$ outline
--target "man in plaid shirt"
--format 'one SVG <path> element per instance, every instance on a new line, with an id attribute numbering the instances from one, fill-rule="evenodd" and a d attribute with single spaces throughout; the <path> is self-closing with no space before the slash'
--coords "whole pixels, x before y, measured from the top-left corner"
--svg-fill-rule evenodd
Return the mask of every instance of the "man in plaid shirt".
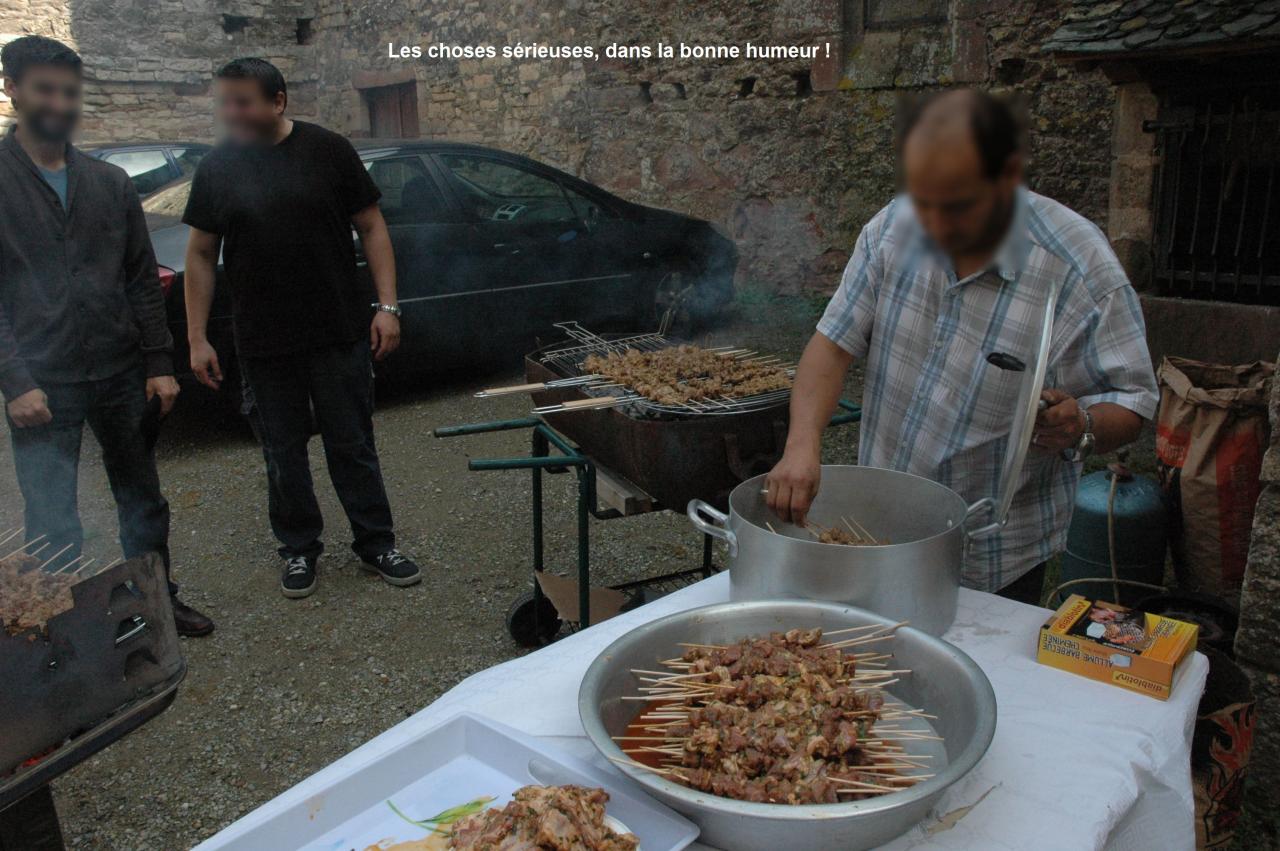
<path id="1" fill-rule="evenodd" d="M 1035 350 L 1047 287 L 1059 292 L 1043 400 L 1047 402 L 1032 436 L 1033 450 L 1016 480 L 1008 522 L 999 534 L 972 542 L 963 568 L 964 585 L 1038 603 L 1046 559 L 1063 548 L 1083 458 L 1091 452 L 1109 452 L 1134 440 L 1156 411 L 1158 396 L 1137 298 L 1102 231 L 1072 210 L 1024 188 L 1016 122 L 1006 105 L 977 91 L 952 91 L 922 103 L 904 123 L 900 156 L 904 190 L 863 228 L 840 284 L 801 360 L 792 393 L 791 424 L 784 456 L 767 478 L 768 502 L 783 519 L 801 523 L 820 486 L 820 439 L 841 392 L 845 373 L 855 358 L 865 359 L 864 413 L 860 433 L 859 463 L 914 473 L 944 483 L 971 503 L 986 496 L 998 498 L 1000 471 L 1014 418 L 1020 375 L 988 363 L 987 355 L 998 352 L 1022 356 Z"/>

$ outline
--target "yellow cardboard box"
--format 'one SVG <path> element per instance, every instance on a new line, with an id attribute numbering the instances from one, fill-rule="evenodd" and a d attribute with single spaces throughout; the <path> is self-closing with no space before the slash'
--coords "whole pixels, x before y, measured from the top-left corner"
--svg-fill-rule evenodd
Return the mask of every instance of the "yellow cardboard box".
<path id="1" fill-rule="evenodd" d="M 1071 595 L 1041 628 L 1037 656 L 1040 663 L 1164 700 L 1169 697 L 1177 670 L 1182 662 L 1196 647 L 1199 626 L 1101 601 L 1090 601 L 1079 595 Z"/>

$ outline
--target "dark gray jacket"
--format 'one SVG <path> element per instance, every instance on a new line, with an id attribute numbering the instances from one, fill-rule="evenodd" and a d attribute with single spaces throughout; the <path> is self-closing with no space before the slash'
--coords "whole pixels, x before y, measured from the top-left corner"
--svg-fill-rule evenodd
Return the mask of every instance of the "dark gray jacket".
<path id="1" fill-rule="evenodd" d="M 43 384 L 96 380 L 113 376 L 144 361 L 148 377 L 172 374 L 172 340 L 145 218 L 134 187 L 123 170 L 67 147 L 68 203 L 67 210 L 10 131 L 0 143 L 0 392 L 9 400 Z"/>

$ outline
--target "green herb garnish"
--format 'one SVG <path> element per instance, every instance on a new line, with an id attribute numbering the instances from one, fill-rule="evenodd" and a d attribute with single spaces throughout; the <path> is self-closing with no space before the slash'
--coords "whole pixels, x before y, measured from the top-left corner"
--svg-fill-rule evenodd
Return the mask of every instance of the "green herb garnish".
<path id="1" fill-rule="evenodd" d="M 442 825 L 449 825 L 461 819 L 481 811 L 494 801 L 495 797 L 480 797 L 464 804 L 447 809 L 432 817 L 416 820 L 408 816 L 395 805 L 389 798 L 385 801 L 393 812 L 407 822 L 432 833 L 447 834 L 448 831 L 441 829 Z"/>

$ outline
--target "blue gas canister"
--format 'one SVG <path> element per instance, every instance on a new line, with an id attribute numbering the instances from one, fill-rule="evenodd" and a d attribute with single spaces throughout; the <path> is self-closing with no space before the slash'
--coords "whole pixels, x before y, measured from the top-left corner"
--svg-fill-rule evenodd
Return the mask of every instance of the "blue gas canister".
<path id="1" fill-rule="evenodd" d="M 1112 575 L 1108 519 L 1113 521 L 1115 557 L 1118 578 L 1156 585 L 1162 585 L 1168 536 L 1168 518 L 1159 485 L 1153 479 L 1132 474 L 1122 463 L 1114 463 L 1105 470 L 1084 476 L 1080 481 L 1061 565 L 1059 584 L 1078 579 L 1109 579 Z M 1120 599 L 1116 600 L 1115 586 L 1110 581 L 1073 586 L 1063 593 L 1077 593 L 1089 598 L 1129 604 L 1151 593 L 1150 589 L 1120 586 Z"/>

